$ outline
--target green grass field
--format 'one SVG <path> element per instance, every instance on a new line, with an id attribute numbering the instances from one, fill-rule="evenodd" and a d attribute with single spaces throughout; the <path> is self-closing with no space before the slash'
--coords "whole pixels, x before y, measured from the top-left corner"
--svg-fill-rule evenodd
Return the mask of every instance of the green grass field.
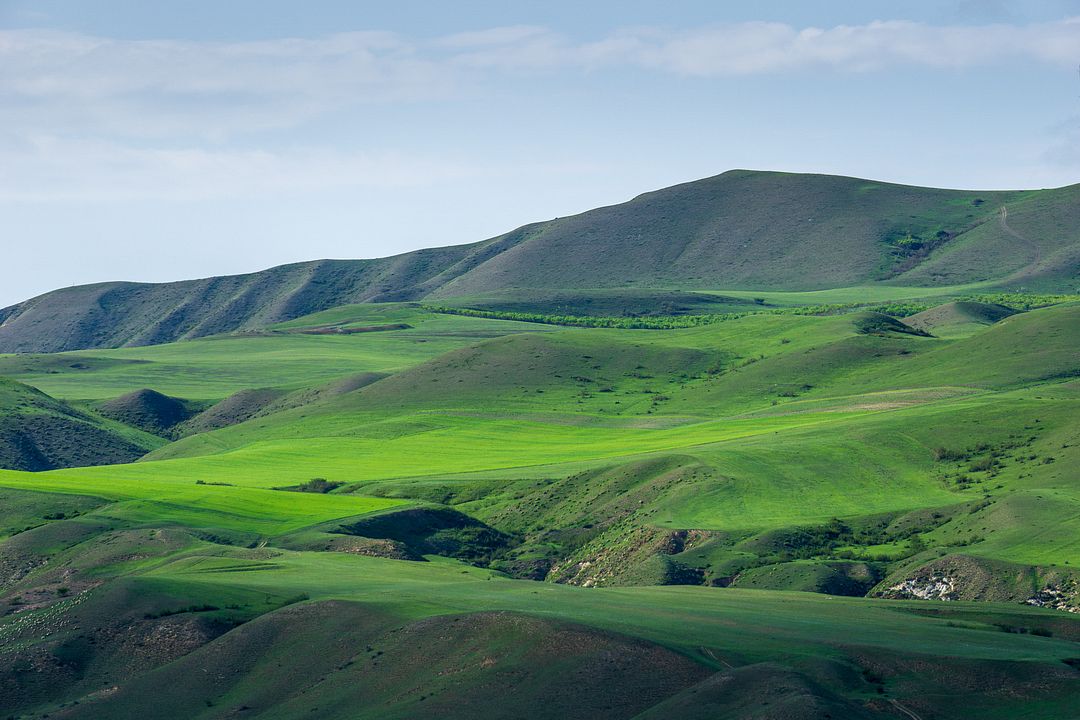
<path id="1" fill-rule="evenodd" d="M 146 387 L 169 395 L 202 400 L 220 399 L 241 389 L 257 387 L 301 388 L 357 372 L 394 372 L 484 338 L 520 332 L 538 332 L 547 329 L 538 325 L 435 315 L 393 303 L 389 306 L 348 306 L 276 326 L 258 334 L 217 337 L 172 344 L 114 350 L 98 350 L 42 355 L 0 355 L 0 374 L 27 382 L 54 396 L 74 400 L 105 399 Z M 390 325 L 400 323 L 412 325 L 410 329 L 337 336 L 299 334 L 290 330 L 337 325 Z"/>
<path id="2" fill-rule="evenodd" d="M 345 306 L 250 333 L 140 348 L 0 357 L 0 373 L 50 394 L 33 396 L 42 409 L 67 407 L 132 439 L 147 436 L 96 414 L 100 401 L 145 388 L 208 405 L 249 388 L 275 388 L 295 400 L 218 429 L 150 443 L 140 462 L 33 472 L 0 470 L 0 677 L 17 713 L 55 717 L 143 717 L 151 697 L 169 697 L 164 717 L 217 717 L 251 711 L 262 717 L 357 717 L 417 717 L 429 706 L 445 717 L 471 717 L 494 701 L 501 681 L 526 703 L 550 697 L 550 716 L 613 717 L 683 715 L 765 717 L 767 698 L 844 717 L 1069 717 L 1079 680 L 1080 624 L 1066 609 L 1080 607 L 1080 490 L 1074 468 L 1080 467 L 1080 303 L 1065 301 L 991 321 L 965 323 L 962 331 L 921 336 L 854 321 L 863 316 L 758 313 L 699 327 L 663 330 L 576 328 L 445 314 L 402 303 Z M 926 289 L 881 288 L 751 296 L 779 306 L 927 299 Z M 13 408 L 30 397 L 14 383 L 0 386 L 0 400 Z M 593 677 L 601 657 L 621 657 L 624 667 Z M 587 703 L 563 705 L 581 682 L 592 690 Z M 437 524 L 449 508 L 472 519 L 467 524 Z M 316 392 L 359 373 L 374 373 L 362 383 Z M 944 301 L 977 290 L 966 286 L 937 289 Z M 616 700 L 643 683 L 641 707 Z M 318 654 L 306 669 L 287 648 Z M 352 532 L 353 527 L 382 528 L 373 537 Z"/>

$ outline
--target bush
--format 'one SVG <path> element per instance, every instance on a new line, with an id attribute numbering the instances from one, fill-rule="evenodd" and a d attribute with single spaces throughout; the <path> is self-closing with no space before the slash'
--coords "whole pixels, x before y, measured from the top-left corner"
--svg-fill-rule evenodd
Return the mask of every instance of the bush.
<path id="1" fill-rule="evenodd" d="M 967 452 L 960 450 L 955 450 L 943 447 L 935 447 L 932 451 L 933 460 L 941 462 L 948 462 L 966 460 L 970 456 Z"/>
<path id="2" fill-rule="evenodd" d="M 307 482 L 290 488 L 281 488 L 298 492 L 314 493 L 323 494 L 328 493 L 341 486 L 345 483 L 328 481 L 324 478 L 313 478 Z"/>

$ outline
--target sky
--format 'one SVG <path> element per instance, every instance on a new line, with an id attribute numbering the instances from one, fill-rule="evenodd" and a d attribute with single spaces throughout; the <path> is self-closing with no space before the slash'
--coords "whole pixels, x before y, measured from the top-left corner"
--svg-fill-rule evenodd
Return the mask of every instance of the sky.
<path id="1" fill-rule="evenodd" d="M 58 287 L 111 280 L 164 281 L 246 272 L 308 259 L 381 257 L 420 248 L 478 241 L 525 224 L 621 202 L 643 192 L 740 168 L 841 174 L 910 184 L 975 189 L 1055 187 L 1080 182 L 1080 0 L 881 2 L 874 0 L 728 2 L 685 0 L 499 1 L 191 0 L 152 4 L 143 0 L 0 0 L 0 308 Z"/>

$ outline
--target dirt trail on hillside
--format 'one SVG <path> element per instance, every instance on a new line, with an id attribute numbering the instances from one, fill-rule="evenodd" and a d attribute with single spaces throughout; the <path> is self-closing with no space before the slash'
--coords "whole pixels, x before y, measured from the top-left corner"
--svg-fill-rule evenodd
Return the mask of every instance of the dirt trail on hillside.
<path id="1" fill-rule="evenodd" d="M 889 702 L 897 709 L 913 720 L 922 720 L 922 718 L 913 711 L 903 705 L 895 699 L 890 699 Z"/>
<path id="2" fill-rule="evenodd" d="M 1006 280 L 1011 280 L 1021 278 L 1031 274 L 1041 262 L 1042 258 L 1042 254 L 1040 246 L 1025 236 L 1012 229 L 1007 220 L 1008 215 L 1007 206 L 1002 206 L 999 213 L 999 223 L 1003 231 L 1011 237 L 1019 241 L 1029 248 L 1034 258 L 1028 265 L 1012 274 Z"/>

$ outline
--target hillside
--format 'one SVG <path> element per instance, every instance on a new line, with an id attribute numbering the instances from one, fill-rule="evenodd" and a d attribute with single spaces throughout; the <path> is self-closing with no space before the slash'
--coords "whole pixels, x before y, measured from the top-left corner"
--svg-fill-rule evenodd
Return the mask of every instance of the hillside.
<path id="1" fill-rule="evenodd" d="M 259 468 L 269 485 L 294 485 L 305 479 L 287 466 L 303 451 L 310 472 L 352 492 L 453 505 L 516 539 L 492 566 L 519 577 L 589 585 L 717 583 L 864 595 L 891 573 L 920 573 L 920 564 L 906 565 L 912 531 L 935 533 L 940 549 L 1015 563 L 1011 570 L 1051 584 L 1073 572 L 1052 569 L 1055 562 L 1076 562 L 1069 520 L 1078 504 L 1059 470 L 1073 462 L 1074 379 L 1080 375 L 1075 329 L 1080 321 L 1080 305 L 1068 303 L 1010 315 L 975 332 L 946 337 L 919 335 L 887 316 L 856 312 L 834 316 L 754 315 L 702 327 L 659 332 L 581 329 L 502 336 L 441 355 L 364 386 L 173 443 L 149 455 L 136 473 L 143 477 L 156 460 L 182 460 L 202 476 L 226 482 L 232 462 Z M 1036 540 L 1022 538 L 1019 517 L 1043 516 L 1020 497 L 1065 490 L 1045 519 L 1051 530 Z M 1026 600 L 1024 585 L 980 590 L 957 578 L 956 592 Z M 303 540 L 301 547 L 338 547 L 328 528 Z M 967 313 L 1002 314 L 989 304 L 967 303 Z M 950 302 L 923 317 L 949 317 L 958 311 Z M 965 560 L 965 575 L 982 572 L 984 560 Z"/>
<path id="2" fill-rule="evenodd" d="M 873 289 L 909 315 L 817 303 L 865 297 L 864 290 L 762 294 L 755 312 L 718 316 L 701 325 L 639 329 L 580 327 L 465 315 L 411 302 L 349 304 L 248 333 L 144 347 L 0 357 L 0 370 L 14 377 L 3 412 L 69 413 L 159 446 L 136 463 L 35 472 L 0 471 L 0 688 L 8 713 L 32 717 L 498 718 L 513 717 L 946 718 L 1072 718 L 1080 675 L 1080 495 L 1077 491 L 1080 309 L 1076 296 L 989 295 L 927 307 L 925 290 Z M 174 440 L 170 442 L 99 417 L 94 407 Z"/>
<path id="3" fill-rule="evenodd" d="M 0 468 L 31 471 L 39 471 L 60 468 L 131 462 L 161 444 L 119 424 L 110 424 L 100 418 L 78 410 L 31 387 L 5 378 L 0 378 Z"/>
<path id="4" fill-rule="evenodd" d="M 938 335 L 947 334 L 955 335 L 977 330 L 984 326 L 991 325 L 1016 313 L 1012 309 L 997 304 L 966 301 L 957 301 L 926 310 L 906 318 L 905 323 L 912 327 Z"/>
<path id="5" fill-rule="evenodd" d="M 179 398 L 167 396 L 153 390 L 144 388 L 98 404 L 97 411 L 100 415 L 159 437 L 170 438 L 175 427 L 197 415 L 203 409 L 198 406 Z"/>
<path id="6" fill-rule="evenodd" d="M 349 303 L 418 299 L 503 301 L 513 308 L 573 310 L 579 308 L 647 313 L 670 307 L 700 308 L 709 304 L 686 290 L 812 290 L 878 283 L 931 287 L 978 283 L 1072 291 L 1080 264 L 1080 185 L 1045 191 L 983 192 L 918 188 L 850 178 L 738 170 L 642 195 L 626 203 L 526 226 L 480 243 L 419 251 L 377 260 L 325 260 L 283 266 L 251 274 L 162 284 L 112 282 L 57 290 L 0 311 L 0 352 L 39 352 L 146 345 L 257 328 Z"/>

